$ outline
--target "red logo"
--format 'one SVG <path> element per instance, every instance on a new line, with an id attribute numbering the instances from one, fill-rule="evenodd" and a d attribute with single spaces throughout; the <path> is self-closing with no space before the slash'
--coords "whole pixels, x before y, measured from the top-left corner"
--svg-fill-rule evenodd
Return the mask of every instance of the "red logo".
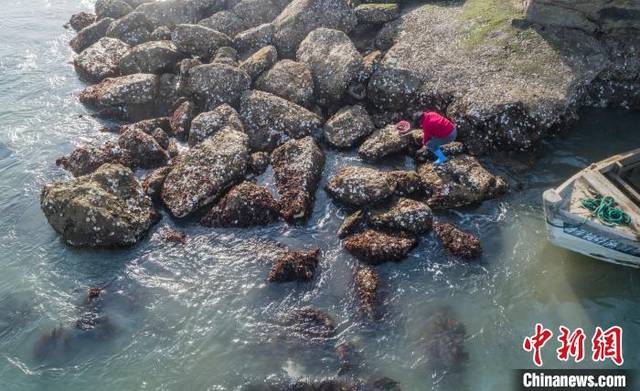
<path id="1" fill-rule="evenodd" d="M 622 328 L 618 326 L 614 326 L 604 331 L 600 327 L 596 327 L 595 333 L 592 339 L 592 349 L 593 353 L 592 358 L 593 361 L 605 361 L 605 359 L 609 358 L 618 366 L 622 365 L 624 361 L 622 354 Z"/>
<path id="2" fill-rule="evenodd" d="M 536 366 L 542 366 L 541 350 L 544 345 L 550 340 L 553 335 L 552 331 L 544 328 L 539 322 L 535 327 L 535 335 L 524 339 L 523 346 L 524 350 L 529 352 L 533 350 L 533 361 Z"/>

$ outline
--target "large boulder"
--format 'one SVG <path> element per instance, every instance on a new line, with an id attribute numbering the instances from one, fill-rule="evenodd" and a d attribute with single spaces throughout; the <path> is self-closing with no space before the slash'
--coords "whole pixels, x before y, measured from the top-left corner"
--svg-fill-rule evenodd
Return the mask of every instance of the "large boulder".
<path id="1" fill-rule="evenodd" d="M 197 0 L 168 0 L 164 1 L 153 1 L 145 3 L 137 7 L 136 12 L 144 13 L 154 27 L 165 26 L 173 26 L 181 24 L 190 24 L 195 23 L 203 17 L 205 12 L 209 11 L 208 6 L 205 2 Z"/>
<path id="2" fill-rule="evenodd" d="M 248 29 L 265 23 L 271 23 L 281 12 L 286 4 L 283 0 L 242 0 L 232 8 L 233 13 L 243 20 Z"/>
<path id="3" fill-rule="evenodd" d="M 409 146 L 413 145 L 414 142 L 410 135 L 404 136 L 400 136 L 394 124 L 377 130 L 361 144 L 358 150 L 359 156 L 366 161 L 375 162 L 385 157 L 400 153 L 405 152 Z"/>
<path id="4" fill-rule="evenodd" d="M 482 248 L 479 239 L 474 235 L 461 230 L 452 224 L 446 223 L 435 223 L 434 228 L 436 234 L 443 244 L 446 249 L 453 254 L 470 260 L 471 259 L 479 257 L 482 253 Z"/>
<path id="5" fill-rule="evenodd" d="M 134 74 L 132 75 L 106 79 L 98 84 L 87 87 L 80 94 L 80 101 L 83 103 L 114 115 L 126 118 L 134 118 L 138 116 L 143 116 L 153 110 L 153 105 L 158 93 L 158 89 L 159 79 L 157 75 L 149 74 Z"/>
<path id="6" fill-rule="evenodd" d="M 210 59 L 217 49 L 224 46 L 230 46 L 232 43 L 231 38 L 225 34 L 207 27 L 201 25 L 189 24 L 181 24 L 176 26 L 172 33 L 172 40 L 175 44 L 178 50 L 188 55 L 198 56 L 204 59 Z"/>
<path id="7" fill-rule="evenodd" d="M 190 69 L 188 82 L 189 88 L 195 95 L 201 106 L 206 110 L 211 110 L 220 105 L 226 103 L 233 106 L 237 103 L 243 93 L 250 88 L 251 81 L 247 73 L 238 68 L 225 64 L 213 63 L 211 64 L 200 65 Z"/>
<path id="8" fill-rule="evenodd" d="M 349 236 L 344 242 L 345 249 L 361 261 L 374 265 L 390 261 L 399 261 L 405 258 L 411 250 L 417 245 L 417 238 L 412 234 L 401 231 L 388 232 L 369 229 Z"/>
<path id="9" fill-rule="evenodd" d="M 320 118 L 312 112 L 304 108 L 275 95 L 261 91 L 253 90 L 246 93 L 242 96 L 240 104 L 240 115 L 243 121 L 252 149 L 257 150 L 271 150 L 276 147 L 291 139 L 298 139 L 310 135 L 322 126 Z"/>
<path id="10" fill-rule="evenodd" d="M 426 203 L 407 198 L 401 198 L 395 199 L 388 204 L 374 208 L 367 212 L 367 216 L 368 224 L 374 227 L 391 231 L 402 230 L 418 234 L 427 232 L 431 229 L 433 221 L 433 215 L 430 207 Z"/>
<path id="11" fill-rule="evenodd" d="M 107 37 L 117 38 L 130 45 L 135 46 L 148 41 L 153 30 L 153 26 L 142 12 L 133 12 L 126 15 L 126 16 L 111 23 L 106 32 Z"/>
<path id="12" fill-rule="evenodd" d="M 105 164 L 92 174 L 64 182 L 58 182 L 45 186 L 41 195 L 41 207 L 49 222 L 57 232 L 61 234 L 65 242 L 73 246 L 104 247 L 113 247 L 133 245 L 142 238 L 158 217 L 151 200 L 145 195 L 130 169 L 118 164 Z"/>
<path id="13" fill-rule="evenodd" d="M 96 21 L 96 15 L 85 12 L 80 12 L 71 16 L 68 25 L 74 29 L 77 32 L 88 26 L 92 24 Z"/>
<path id="14" fill-rule="evenodd" d="M 271 161 L 279 197 L 280 213 L 285 220 L 290 221 L 305 219 L 311 216 L 317 187 L 322 175 L 325 159 L 322 151 L 310 135 L 300 140 L 291 140 L 274 150 L 271 157 Z"/>
<path id="15" fill-rule="evenodd" d="M 241 52 L 251 52 L 272 44 L 275 36 L 275 27 L 270 23 L 266 23 L 238 33 L 234 38 L 234 47 Z"/>
<path id="16" fill-rule="evenodd" d="M 243 132 L 244 128 L 239 115 L 234 108 L 227 104 L 223 104 L 210 111 L 201 113 L 192 120 L 188 140 L 188 145 L 193 146 L 212 136 L 222 129 L 229 127 L 237 131 Z"/>
<path id="17" fill-rule="evenodd" d="M 97 0 L 95 4 L 95 12 L 97 19 L 101 19 L 107 17 L 115 19 L 118 19 L 124 16 L 133 11 L 133 8 L 126 2 L 122 0 Z"/>
<path id="18" fill-rule="evenodd" d="M 329 180 L 325 188 L 328 193 L 334 198 L 346 204 L 354 206 L 363 206 L 377 203 L 390 197 L 394 192 L 397 183 L 385 172 L 370 168 L 353 166 L 348 166 L 343 168 Z"/>
<path id="19" fill-rule="evenodd" d="M 130 46 L 116 38 L 103 37 L 97 42 L 86 49 L 74 59 L 74 66 L 76 71 L 85 79 L 92 82 L 98 82 L 106 78 L 117 76 L 119 71 L 118 65 L 122 57 L 126 55 Z"/>
<path id="20" fill-rule="evenodd" d="M 229 130 L 217 134 L 192 148 L 178 159 L 163 185 L 162 200 L 174 216 L 179 218 L 184 217 L 219 198 L 229 187 L 243 179 L 248 167 L 249 152 L 247 136 L 237 131 Z"/>
<path id="21" fill-rule="evenodd" d="M 140 130 L 134 129 L 130 129 L 120 135 L 118 143 L 121 148 L 128 151 L 132 162 L 133 167 L 148 168 L 155 168 L 166 164 L 169 159 L 169 155 L 157 141 L 154 137 Z"/>
<path id="22" fill-rule="evenodd" d="M 277 49 L 273 46 L 267 46 L 258 50 L 241 63 L 240 68 L 248 74 L 253 81 L 264 72 L 272 67 L 277 62 L 278 56 Z"/>
<path id="23" fill-rule="evenodd" d="M 327 338 L 333 336 L 335 332 L 335 321 L 327 314 L 312 307 L 304 307 L 291 310 L 283 318 L 284 325 L 287 329 L 288 334 L 298 335 L 306 339 L 310 339 Z"/>
<path id="24" fill-rule="evenodd" d="M 273 22 L 276 30 L 275 39 L 276 45 L 278 49 L 283 55 L 288 56 L 295 54 L 299 44 L 313 30 L 323 27 L 340 30 L 349 33 L 357 25 L 357 20 L 353 11 L 346 0 L 293 0 Z"/>
<path id="25" fill-rule="evenodd" d="M 383 24 L 396 19 L 400 16 L 400 6 L 396 3 L 375 3 L 373 4 L 362 4 L 356 7 L 354 10 L 359 23 L 364 24 Z"/>
<path id="26" fill-rule="evenodd" d="M 122 57 L 119 63 L 119 68 L 123 74 L 144 73 L 153 73 L 158 74 L 168 72 L 173 72 L 176 64 L 182 56 L 174 44 L 170 41 L 151 41 L 133 47 L 126 55 Z"/>
<path id="27" fill-rule="evenodd" d="M 244 21 L 232 12 L 225 10 L 216 13 L 208 18 L 199 21 L 198 24 L 225 34 L 230 37 L 234 36 L 247 28 Z"/>
<path id="28" fill-rule="evenodd" d="M 56 165 L 61 166 L 66 170 L 70 172 L 73 176 L 78 177 L 92 173 L 105 163 L 117 163 L 128 167 L 132 166 L 131 158 L 128 151 L 119 147 L 119 146 L 110 142 L 107 142 L 100 146 L 84 146 L 76 148 L 72 153 L 67 156 L 62 157 L 56 160 Z"/>
<path id="29" fill-rule="evenodd" d="M 369 115 L 364 107 L 360 105 L 353 106 L 345 106 L 333 115 L 326 123 L 324 129 L 325 140 L 332 145 L 339 148 L 351 148 L 374 131 L 374 125 Z"/>
<path id="30" fill-rule="evenodd" d="M 438 209 L 458 207 L 476 204 L 488 199 L 494 198 L 505 193 L 507 189 L 507 184 L 501 177 L 494 175 L 485 169 L 475 157 L 465 155 L 447 160 L 442 166 L 429 163 L 420 165 L 417 170 L 424 184 L 431 189 L 432 194 L 428 202 L 431 207 Z"/>
<path id="31" fill-rule="evenodd" d="M 465 326 L 454 315 L 450 308 L 446 307 L 438 310 L 427 319 L 424 331 L 426 360 L 427 365 L 434 370 L 458 371 L 468 358 L 468 354 L 465 350 L 464 344 L 467 338 Z"/>
<path id="32" fill-rule="evenodd" d="M 314 86 L 313 77 L 309 69 L 305 64 L 286 59 L 278 62 L 260 76 L 256 81 L 254 85 L 255 88 L 278 96 L 304 107 L 309 107 L 313 101 L 314 95 Z"/>
<path id="33" fill-rule="evenodd" d="M 267 225 L 277 220 L 278 218 L 277 204 L 268 189 L 250 182 L 243 182 L 230 190 L 206 215 L 201 221 L 202 225 L 214 227 L 249 227 L 254 226 Z"/>
<path id="34" fill-rule="evenodd" d="M 338 101 L 342 98 L 350 84 L 363 72 L 363 66 L 362 57 L 347 34 L 341 31 L 327 28 L 319 28 L 309 33 L 299 46 L 296 56 L 299 61 L 307 64 L 313 75 L 316 94 L 319 102 L 327 105 Z"/>
<path id="35" fill-rule="evenodd" d="M 320 252 L 317 248 L 310 251 L 288 251 L 278 258 L 275 262 L 269 274 L 268 279 L 269 282 L 279 282 L 279 283 L 295 281 L 307 281 L 313 279 L 318 263 L 318 257 Z"/>
<path id="36" fill-rule="evenodd" d="M 72 49 L 77 53 L 79 53 L 95 43 L 106 35 L 108 29 L 113 20 L 112 18 L 104 18 L 80 30 L 74 38 L 69 43 Z"/>

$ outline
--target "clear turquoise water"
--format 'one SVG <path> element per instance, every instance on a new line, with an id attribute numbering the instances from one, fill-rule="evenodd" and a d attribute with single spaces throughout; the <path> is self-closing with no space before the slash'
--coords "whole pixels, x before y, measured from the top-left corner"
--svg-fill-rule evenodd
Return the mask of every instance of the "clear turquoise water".
<path id="1" fill-rule="evenodd" d="M 640 115 L 613 111 L 589 111 L 575 129 L 542 148 L 533 164 L 524 156 L 516 161 L 500 160 L 492 166 L 514 184 L 521 183 L 523 188 L 475 208 L 453 211 L 443 216 L 480 235 L 486 252 L 480 262 L 465 264 L 444 253 L 432 236 L 426 236 L 406 261 L 379 267 L 384 285 L 384 317 L 374 326 L 363 326 L 356 315 L 351 276 L 355 261 L 342 250 L 334 232 L 346 212 L 337 208 L 319 190 L 313 218 L 304 228 L 279 224 L 264 229 L 238 230 L 205 229 L 191 224 L 179 227 L 190 236 L 185 247 L 159 240 L 158 229 L 175 224 L 166 216 L 142 243 L 132 249 L 117 251 L 79 250 L 65 247 L 43 217 L 38 204 L 39 191 L 46 182 L 66 177 L 53 161 L 79 144 L 112 137 L 95 131 L 100 125 L 78 102 L 77 93 L 82 87 L 69 63 L 73 55 L 66 45 L 72 34 L 61 27 L 72 13 L 89 7 L 89 1 L 0 0 L 0 253 L 0 390 L 231 390 L 248 383 L 269 379 L 315 378 L 333 375 L 338 367 L 330 346 L 312 345 L 283 337 L 275 319 L 279 313 L 296 306 L 313 305 L 332 314 L 338 326 L 338 335 L 329 345 L 345 340 L 356 341 L 368 363 L 361 376 L 385 375 L 399 380 L 405 390 L 508 390 L 514 368 L 531 367 L 531 357 L 520 348 L 524 336 L 530 334 L 536 321 L 554 329 L 560 324 L 592 331 L 595 326 L 621 325 L 624 329 L 625 367 L 637 368 L 640 360 L 637 346 L 640 339 L 640 275 L 634 270 L 607 265 L 553 247 L 546 242 L 540 203 L 540 193 L 594 160 L 638 146 Z M 426 319 L 441 305 L 449 305 L 466 326 L 469 359 L 462 373 L 434 386 L 425 362 L 423 327 Z M 77 338 L 66 352 L 39 361 L 34 355 L 34 343 L 57 326 L 71 327 L 81 314 L 86 288 L 109 283 L 102 313 L 114 325 L 111 335 Z M 318 244 L 323 251 L 320 277 L 308 284 L 265 285 L 272 250 L 278 241 L 296 248 Z M 347 163 L 360 164 L 354 156 L 329 153 L 326 174 Z M 544 350 L 545 367 L 565 367 L 553 358 L 555 345 Z M 387 165 L 411 167 L 408 161 L 392 161 Z M 576 367 L 589 368 L 594 364 L 582 363 Z M 262 180 L 271 184 L 269 173 Z"/>

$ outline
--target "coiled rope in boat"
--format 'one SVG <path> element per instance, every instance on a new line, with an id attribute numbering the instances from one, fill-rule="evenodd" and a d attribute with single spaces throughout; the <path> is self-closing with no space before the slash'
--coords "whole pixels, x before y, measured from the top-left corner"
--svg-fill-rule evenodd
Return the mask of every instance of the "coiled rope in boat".
<path id="1" fill-rule="evenodd" d="M 612 196 L 604 196 L 597 194 L 592 198 L 586 197 L 581 200 L 582 206 L 591 212 L 591 215 L 598 218 L 601 223 L 608 226 L 627 225 L 631 224 L 631 218 L 627 213 L 616 207 L 618 205 Z"/>

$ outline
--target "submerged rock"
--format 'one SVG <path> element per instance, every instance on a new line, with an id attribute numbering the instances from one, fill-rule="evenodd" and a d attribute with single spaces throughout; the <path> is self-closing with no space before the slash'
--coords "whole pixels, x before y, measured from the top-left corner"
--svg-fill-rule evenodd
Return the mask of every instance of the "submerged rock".
<path id="1" fill-rule="evenodd" d="M 356 292 L 359 300 L 361 310 L 367 319 L 376 319 L 376 312 L 378 291 L 380 283 L 380 279 L 378 273 L 372 268 L 368 266 L 359 266 L 355 272 L 354 280 Z"/>
<path id="2" fill-rule="evenodd" d="M 310 135 L 322 125 L 319 117 L 310 111 L 275 95 L 260 91 L 254 90 L 246 93 L 242 96 L 240 104 L 240 114 L 249 138 L 250 145 L 253 150 L 271 150 L 291 139 L 299 139 Z"/>
<path id="3" fill-rule="evenodd" d="M 201 221 L 201 225 L 216 227 L 246 227 L 264 225 L 270 224 L 278 219 L 278 209 L 277 204 L 268 189 L 250 182 L 244 182 L 232 188 L 221 200 L 217 205 L 213 207 Z"/>
<path id="4" fill-rule="evenodd" d="M 239 68 L 224 64 L 214 63 L 195 66 L 189 70 L 189 78 L 188 82 L 190 91 L 194 93 L 201 106 L 207 110 L 211 110 L 220 105 L 226 103 L 231 105 L 235 105 L 245 91 L 249 90 L 251 82 L 249 75 Z"/>
<path id="5" fill-rule="evenodd" d="M 243 179 L 248 169 L 249 149 L 247 135 L 230 129 L 217 134 L 192 148 L 178 159 L 164 183 L 162 193 L 162 200 L 175 217 L 181 218 L 210 203 L 222 195 L 226 189 Z"/>
<path id="6" fill-rule="evenodd" d="M 324 130 L 325 139 L 332 145 L 339 148 L 349 148 L 354 146 L 371 133 L 374 129 L 374 125 L 365 108 L 360 105 L 348 106 L 341 109 L 329 119 L 325 125 Z"/>
<path id="7" fill-rule="evenodd" d="M 164 166 L 153 171 L 146 176 L 143 180 L 142 184 L 142 188 L 146 195 L 156 202 L 160 200 L 161 191 L 165 180 L 168 174 L 171 172 L 172 168 L 171 166 Z"/>
<path id="8" fill-rule="evenodd" d="M 328 181 L 325 189 L 333 198 L 347 204 L 355 206 L 362 206 L 376 203 L 385 200 L 393 194 L 396 186 L 396 183 L 387 173 L 373 169 L 365 167 L 348 166 L 343 168 Z"/>
<path id="9" fill-rule="evenodd" d="M 319 249 L 315 249 L 310 251 L 288 251 L 277 259 L 270 272 L 268 278 L 268 282 L 280 282 L 303 281 L 311 280 L 314 276 L 318 263 Z"/>
<path id="10" fill-rule="evenodd" d="M 319 310 L 309 307 L 303 307 L 305 308 L 295 309 L 288 313 L 285 318 L 286 325 L 289 330 L 306 338 L 312 339 L 319 338 L 327 338 L 332 336 L 335 332 L 335 322 L 329 315 Z"/>
<path id="11" fill-rule="evenodd" d="M 69 21 L 69 25 L 77 32 L 88 26 L 92 24 L 96 21 L 96 15 L 85 12 L 80 12 L 72 15 Z"/>
<path id="12" fill-rule="evenodd" d="M 304 107 L 309 107 L 313 101 L 314 97 L 314 85 L 312 75 L 310 71 L 305 64 L 289 60 L 281 60 L 274 65 L 257 79 L 255 83 L 255 88 L 278 96 Z"/>
<path id="13" fill-rule="evenodd" d="M 272 67 L 277 62 L 278 56 L 277 49 L 273 46 L 266 46 L 257 51 L 240 64 L 240 68 L 248 74 L 252 81 L 257 78 L 264 72 Z"/>
<path id="14" fill-rule="evenodd" d="M 425 185 L 430 187 L 433 193 L 428 202 L 430 206 L 437 209 L 459 207 L 473 204 L 496 197 L 505 193 L 507 189 L 507 183 L 500 177 L 492 174 L 484 168 L 476 158 L 469 156 L 463 156 L 447 160 L 443 165 L 423 164 L 418 167 L 417 171 Z"/>
<path id="15" fill-rule="evenodd" d="M 283 55 L 289 56 L 295 53 L 299 45 L 311 31 L 321 27 L 340 30 L 348 33 L 357 25 L 357 20 L 354 13 L 345 0 L 293 0 L 273 22 L 276 31 L 275 38 L 276 45 Z"/>
<path id="16" fill-rule="evenodd" d="M 394 125 L 389 125 L 381 129 L 376 130 L 373 134 L 362 143 L 358 150 L 358 153 L 361 158 L 367 161 L 374 162 L 388 156 L 406 151 L 407 148 L 414 142 L 410 136 L 400 136 Z"/>
<path id="17" fill-rule="evenodd" d="M 182 56 L 178 51 L 175 45 L 170 41 L 151 41 L 136 46 L 129 50 L 119 63 L 119 67 L 123 74 L 146 73 L 153 73 L 158 74 L 168 72 L 173 72 L 176 64 Z"/>
<path id="18" fill-rule="evenodd" d="M 305 219 L 311 216 L 313 209 L 313 205 L 318 184 L 321 178 L 325 160 L 323 152 L 311 136 L 298 140 L 291 140 L 274 150 L 271 156 L 271 160 L 279 198 L 280 213 L 285 220 L 290 222 L 301 219 Z"/>
<path id="19" fill-rule="evenodd" d="M 150 198 L 145 195 L 130 169 L 118 164 L 104 164 L 92 174 L 86 175 L 64 182 L 56 182 L 45 186 L 41 194 L 41 207 L 50 224 L 63 238 L 66 243 L 73 246 L 104 247 L 116 247 L 133 245 L 143 237 L 151 226 L 158 218 Z"/>
<path id="20" fill-rule="evenodd" d="M 468 356 L 464 349 L 464 344 L 466 337 L 466 329 L 464 325 L 454 317 L 449 309 L 443 309 L 433 314 L 427 321 L 425 328 L 425 345 L 428 363 L 433 369 L 459 369 L 462 364 L 467 360 Z"/>
<path id="21" fill-rule="evenodd" d="M 186 244 L 187 240 L 187 237 L 185 233 L 174 230 L 169 228 L 166 228 L 162 230 L 161 235 L 162 239 L 166 241 L 182 244 Z"/>
<path id="22" fill-rule="evenodd" d="M 214 135 L 219 131 L 227 127 L 237 131 L 244 132 L 244 128 L 239 115 L 234 108 L 227 104 L 223 104 L 208 112 L 200 113 L 191 123 L 188 140 L 189 145 L 193 146 Z"/>
<path id="23" fill-rule="evenodd" d="M 430 207 L 425 203 L 407 198 L 397 198 L 388 204 L 377 207 L 367 212 L 367 219 L 369 224 L 374 227 L 391 231 L 402 230 L 418 234 L 430 231 L 433 223 L 433 215 Z"/>
<path id="24" fill-rule="evenodd" d="M 139 130 L 131 129 L 121 134 L 118 140 L 119 146 L 123 149 L 129 151 L 133 167 L 148 168 L 155 168 L 166 164 L 169 159 L 169 155 L 152 136 Z"/>
<path id="25" fill-rule="evenodd" d="M 346 341 L 339 344 L 335 347 L 335 352 L 340 366 L 338 371 L 338 375 L 344 375 L 350 372 L 354 372 L 362 365 L 363 359 L 362 354 L 358 351 L 357 347 L 351 341 Z"/>
<path id="26" fill-rule="evenodd" d="M 367 228 L 368 221 L 366 213 L 362 210 L 358 210 L 345 218 L 345 219 L 339 228 L 337 232 L 338 238 L 343 239 L 351 235 L 364 230 Z"/>
<path id="27" fill-rule="evenodd" d="M 121 148 L 117 145 L 110 142 L 107 142 L 99 147 L 93 146 L 77 147 L 70 155 L 62 157 L 56 160 L 56 165 L 61 166 L 66 170 L 70 172 L 73 176 L 78 177 L 92 173 L 105 163 L 117 163 L 128 167 L 132 166 L 131 156 L 127 150 Z"/>
<path id="28" fill-rule="evenodd" d="M 198 56 L 204 59 L 210 59 L 217 49 L 224 46 L 230 46 L 232 42 L 230 37 L 220 32 L 201 25 L 187 24 L 182 24 L 175 27 L 172 33 L 172 40 L 179 51 L 187 55 Z"/>
<path id="29" fill-rule="evenodd" d="M 149 112 L 153 112 L 153 105 L 158 93 L 158 88 L 159 80 L 157 76 L 152 74 L 135 74 L 131 75 L 107 79 L 98 84 L 87 87 L 80 94 L 80 101 L 85 104 L 92 106 L 98 109 L 120 117 L 129 118 L 148 115 Z"/>
<path id="30" fill-rule="evenodd" d="M 369 229 L 362 232 L 351 235 L 344 242 L 345 249 L 361 261 L 374 265 L 390 261 L 399 261 L 405 258 L 411 249 L 415 247 L 417 243 L 416 237 L 409 233 L 401 231 L 390 233 Z"/>
<path id="31" fill-rule="evenodd" d="M 306 64 L 312 71 L 317 101 L 326 105 L 339 101 L 343 96 L 351 83 L 355 81 L 358 75 L 362 73 L 363 69 L 362 57 L 349 38 L 344 32 L 325 28 L 318 28 L 310 33 L 301 43 L 296 54 L 297 60 Z"/>
<path id="32" fill-rule="evenodd" d="M 444 223 L 436 223 L 434 226 L 435 231 L 445 247 L 448 250 L 453 254 L 468 259 L 478 258 L 482 253 L 482 248 L 479 239 L 474 235 L 462 231 L 452 224 Z"/>
<path id="33" fill-rule="evenodd" d="M 122 18 L 115 21 L 108 27 L 106 34 L 108 37 L 117 38 L 130 45 L 135 46 L 150 40 L 150 35 L 153 30 L 153 26 L 142 12 L 131 12 Z"/>
<path id="34" fill-rule="evenodd" d="M 72 49 L 77 53 L 79 53 L 95 43 L 101 38 L 105 36 L 110 24 L 113 22 L 113 18 L 104 18 L 96 22 L 87 26 L 78 32 L 76 36 L 69 43 Z"/>
<path id="35" fill-rule="evenodd" d="M 74 59 L 74 66 L 77 73 L 86 80 L 93 82 L 98 82 L 106 78 L 117 76 L 119 71 L 118 66 L 121 58 L 127 53 L 129 46 L 118 39 L 104 37 L 86 49 Z"/>

